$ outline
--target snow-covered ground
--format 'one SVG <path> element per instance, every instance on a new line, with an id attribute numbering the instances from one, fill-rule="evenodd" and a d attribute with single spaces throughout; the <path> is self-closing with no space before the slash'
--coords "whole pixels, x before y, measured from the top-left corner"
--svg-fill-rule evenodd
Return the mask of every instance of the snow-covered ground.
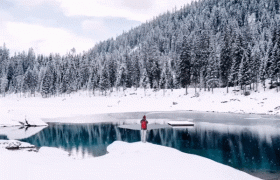
<path id="1" fill-rule="evenodd" d="M 47 124 L 43 121 L 42 121 L 41 117 L 39 117 L 33 114 L 34 113 L 29 113 L 27 110 L 26 112 L 20 111 L 16 111 L 10 110 L 4 111 L 4 107 L 1 107 L 0 114 L 0 127 L 5 126 L 3 127 L 10 126 L 47 126 Z M 1 106 L 5 106 L 5 103 L 4 105 Z"/>
<path id="2" fill-rule="evenodd" d="M 155 92 L 152 90 L 147 90 L 145 94 L 143 89 L 128 89 L 124 91 L 114 92 L 109 95 L 105 96 L 97 92 L 95 96 L 86 91 L 82 91 L 68 95 L 63 95 L 59 97 L 43 98 L 39 95 L 36 97 L 26 97 L 13 94 L 0 99 L 0 122 L 0 126 L 19 125 L 18 121 L 23 121 L 25 115 L 29 116 L 36 123 L 41 124 L 40 119 L 71 117 L 78 117 L 84 115 L 125 112 L 140 112 L 163 111 L 188 110 L 199 111 L 208 111 L 238 113 L 244 113 L 267 114 L 279 115 L 280 111 L 280 91 L 278 94 L 275 89 L 257 92 L 251 91 L 251 95 L 247 96 L 241 95 L 241 92 L 234 92 L 232 87 L 229 89 L 229 93 L 226 93 L 226 88 L 214 89 L 214 93 L 202 90 L 199 94 L 199 97 L 194 97 L 195 92 L 193 88 L 188 90 L 189 94 L 185 96 L 185 89 L 172 90 L 167 90 L 164 94 L 162 90 Z M 6 118 L 8 116 L 17 114 L 18 119 Z M 73 121 L 80 123 L 78 118 L 74 118 Z M 22 117 L 18 116 L 19 113 Z"/>
<path id="3" fill-rule="evenodd" d="M 5 134 L 10 139 L 17 139 L 13 133 L 9 134 L 13 127 L 4 127 L 7 126 L 22 126 L 26 118 L 31 125 L 46 125 L 42 120 L 47 122 L 52 119 L 63 122 L 67 119 L 67 122 L 84 123 L 82 116 L 95 114 L 97 118 L 90 121 L 99 122 L 103 119 L 98 118 L 98 114 L 112 113 L 131 112 L 173 111 L 180 110 L 207 111 L 238 113 L 244 113 L 267 114 L 278 115 L 280 112 L 280 91 L 278 94 L 275 89 L 257 92 L 251 92 L 251 95 L 245 96 L 239 92 L 235 93 L 230 87 L 230 93 L 226 93 L 226 88 L 222 89 L 214 89 L 214 94 L 203 90 L 199 93 L 199 97 L 194 97 L 194 89 L 189 89 L 189 94 L 185 96 L 185 89 L 161 91 L 154 92 L 148 89 L 145 93 L 143 89 L 128 89 L 124 91 L 114 92 L 106 96 L 102 95 L 97 92 L 95 97 L 90 92 L 82 91 L 68 95 L 63 95 L 58 97 L 42 98 L 39 94 L 35 97 L 26 97 L 13 94 L 0 98 L 0 126 L 5 126 L 0 129 L 0 133 Z M 54 148 L 43 147 L 37 153 L 24 150 L 18 151 L 9 151 L 0 146 L 0 179 L 106 179 L 217 179 L 257 179 L 248 174 L 205 158 L 180 152 L 174 149 L 155 145 L 148 143 L 134 143 L 130 144 L 122 142 L 115 142 L 108 147 L 109 154 L 96 158 L 92 158 L 80 160 L 75 160 L 67 155 L 67 152 Z M 28 130 L 15 127 L 20 136 L 28 137 L 44 128 Z"/>
<path id="4" fill-rule="evenodd" d="M 211 179 L 220 180 L 228 179 L 243 180 L 257 179 L 257 178 L 238 170 L 199 156 L 183 153 L 174 149 L 148 143 L 143 143 L 139 142 L 130 144 L 124 142 L 116 141 L 108 147 L 108 154 L 104 156 L 82 160 L 76 160 L 69 157 L 66 152 L 55 148 L 42 147 L 38 153 L 25 151 L 9 151 L 0 147 L 0 180 L 16 180 L 20 179 L 25 180 L 39 179 L 43 180 L 68 179 L 129 179 L 177 179 Z"/>

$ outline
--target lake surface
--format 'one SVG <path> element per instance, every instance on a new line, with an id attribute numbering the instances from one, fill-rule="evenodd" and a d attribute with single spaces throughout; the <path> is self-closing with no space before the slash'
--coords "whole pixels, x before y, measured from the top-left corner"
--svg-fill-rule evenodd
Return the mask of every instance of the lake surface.
<path id="1" fill-rule="evenodd" d="M 150 128 L 147 132 L 147 142 L 177 149 L 183 152 L 199 155 L 246 172 L 258 177 L 268 179 L 275 179 L 280 178 L 280 121 L 278 117 L 270 116 L 221 114 L 215 113 L 175 112 L 166 113 L 157 112 L 153 113 L 146 113 Z M 78 158 L 95 157 L 105 155 L 107 153 L 107 146 L 117 140 L 131 143 L 140 141 L 141 136 L 139 131 L 140 127 L 139 120 L 143 113 L 124 113 L 120 114 L 109 114 L 117 120 L 113 122 L 78 124 L 49 123 L 49 126 L 39 131 L 31 130 L 35 134 L 28 137 L 24 137 L 21 141 L 25 141 L 40 147 L 44 146 L 60 148 L 69 152 L 73 157 Z M 167 122 L 171 120 L 184 120 L 192 118 L 196 126 L 182 129 L 172 128 L 167 125 Z M 0 139 L 8 139 L 12 135 L 2 136 L 0 130 Z"/>

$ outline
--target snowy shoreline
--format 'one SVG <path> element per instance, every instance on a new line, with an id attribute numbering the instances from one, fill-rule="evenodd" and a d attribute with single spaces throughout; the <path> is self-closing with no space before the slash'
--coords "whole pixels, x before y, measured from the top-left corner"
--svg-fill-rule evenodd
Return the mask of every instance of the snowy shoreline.
<path id="1" fill-rule="evenodd" d="M 47 98 L 43 98 L 39 95 L 35 97 L 18 97 L 18 94 L 11 94 L 0 98 L 0 113 L 2 117 L 0 119 L 0 126 L 9 126 L 20 125 L 7 116 L 21 116 L 21 120 L 16 121 L 23 121 L 24 114 L 33 119 L 35 124 L 44 125 L 42 120 L 51 119 L 60 119 L 59 122 L 63 122 L 63 119 L 72 117 L 73 123 L 83 123 L 76 119 L 81 116 L 115 113 L 136 112 L 172 112 L 181 111 L 225 113 L 263 115 L 274 115 L 278 118 L 280 115 L 280 94 L 274 89 L 258 92 L 251 91 L 251 95 L 247 96 L 242 95 L 233 91 L 233 87 L 229 89 L 229 93 L 226 93 L 226 88 L 214 89 L 214 94 L 207 91 L 203 91 L 199 92 L 199 97 L 194 97 L 195 89 L 189 88 L 189 94 L 185 96 L 185 89 L 164 90 L 154 92 L 151 88 L 145 91 L 142 89 L 128 89 L 124 91 L 115 91 L 105 97 L 96 91 L 96 97 L 87 91 L 80 91 L 73 94 Z"/>

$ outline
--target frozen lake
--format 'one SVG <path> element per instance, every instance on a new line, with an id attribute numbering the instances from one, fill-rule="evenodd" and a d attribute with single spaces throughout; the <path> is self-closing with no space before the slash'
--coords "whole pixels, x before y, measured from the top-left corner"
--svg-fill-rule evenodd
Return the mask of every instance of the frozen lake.
<path id="1" fill-rule="evenodd" d="M 49 121 L 49 126 L 43 129 L 30 128 L 17 130 L 14 128 L 10 131 L 6 128 L 3 136 L 0 130 L 0 139 L 8 139 L 15 138 L 35 145 L 38 147 L 46 146 L 51 147 L 57 147 L 66 150 L 75 158 L 83 158 L 101 156 L 107 154 L 107 146 L 116 140 L 128 142 L 135 142 L 140 141 L 140 120 L 142 115 L 146 114 L 148 122 L 147 142 L 170 147 L 177 149 L 183 152 L 199 155 L 241 170 L 258 177 L 268 179 L 280 177 L 280 121 L 279 117 L 271 116 L 251 115 L 212 113 L 202 113 L 179 111 L 181 112 L 128 113 L 99 115 L 82 117 L 84 124 L 62 123 L 57 122 L 67 122 L 67 119 L 55 120 Z M 185 120 L 188 119 L 193 119 L 194 127 L 179 129 L 174 129 L 167 125 L 167 122 L 171 120 Z M 16 137 L 17 132 L 25 131 L 25 136 L 20 137 Z M 96 118 L 100 118 L 104 122 L 94 123 Z M 26 135 L 29 130 L 30 136 Z"/>

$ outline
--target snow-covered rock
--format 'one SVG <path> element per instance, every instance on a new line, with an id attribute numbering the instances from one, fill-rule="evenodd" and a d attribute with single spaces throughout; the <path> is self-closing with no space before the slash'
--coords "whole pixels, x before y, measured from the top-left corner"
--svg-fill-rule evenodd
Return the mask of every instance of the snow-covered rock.
<path id="1" fill-rule="evenodd" d="M 28 143 L 15 140 L 0 140 L 0 148 L 12 149 L 16 149 L 31 148 L 35 148 L 35 146 Z"/>

